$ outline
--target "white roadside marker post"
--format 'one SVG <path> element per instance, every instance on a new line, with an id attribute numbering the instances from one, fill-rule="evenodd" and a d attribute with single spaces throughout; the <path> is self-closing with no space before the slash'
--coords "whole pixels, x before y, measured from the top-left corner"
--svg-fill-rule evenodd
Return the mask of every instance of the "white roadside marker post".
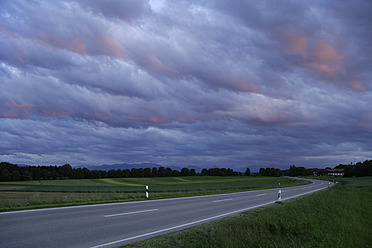
<path id="1" fill-rule="evenodd" d="M 146 198 L 150 197 L 149 196 L 148 186 L 146 184 Z"/>
<path id="2" fill-rule="evenodd" d="M 281 191 L 279 188 L 278 194 L 278 198 L 277 202 L 280 202 L 281 200 Z"/>

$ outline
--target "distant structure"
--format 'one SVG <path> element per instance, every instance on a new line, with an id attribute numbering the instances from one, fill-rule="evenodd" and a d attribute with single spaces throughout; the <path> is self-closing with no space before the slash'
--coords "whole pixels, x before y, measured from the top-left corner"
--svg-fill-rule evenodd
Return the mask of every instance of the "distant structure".
<path id="1" fill-rule="evenodd" d="M 336 176 L 344 176 L 344 169 L 326 169 L 327 175 Z"/>

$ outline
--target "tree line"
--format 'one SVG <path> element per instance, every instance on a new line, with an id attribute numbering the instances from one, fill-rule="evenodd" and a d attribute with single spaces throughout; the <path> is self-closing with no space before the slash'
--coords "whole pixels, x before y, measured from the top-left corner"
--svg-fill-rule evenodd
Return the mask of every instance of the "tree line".
<path id="1" fill-rule="evenodd" d="M 334 168 L 338 169 L 344 169 L 344 176 L 347 177 L 351 177 L 355 176 L 357 177 L 372 176 L 372 160 L 367 160 L 362 163 L 363 162 L 357 162 L 356 164 L 352 164 L 352 163 L 346 165 L 342 164 L 339 165 Z"/>
<path id="2" fill-rule="evenodd" d="M 125 178 L 154 177 L 167 177 L 190 176 L 267 176 L 271 177 L 290 176 L 303 176 L 316 175 L 321 176 L 327 174 L 327 170 L 314 168 L 312 169 L 307 169 L 303 167 L 297 167 L 293 164 L 286 170 L 281 170 L 277 168 L 260 168 L 258 173 L 251 173 L 248 167 L 244 173 L 228 168 L 212 168 L 208 169 L 204 168 L 201 172 L 196 172 L 196 169 L 183 168 L 179 171 L 166 167 L 140 168 L 109 170 L 110 171 L 100 170 L 90 170 L 86 168 L 73 168 L 69 163 L 62 166 L 20 166 L 6 162 L 0 162 L 0 181 L 18 181 L 41 180 L 72 179 L 85 179 L 108 178 Z M 335 167 L 337 169 L 344 169 L 344 177 L 353 177 L 372 176 L 372 160 L 367 160 L 364 162 L 359 162 L 355 164 L 349 164 L 345 165 L 341 164 Z"/>
<path id="3" fill-rule="evenodd" d="M 169 168 L 162 167 L 144 168 L 120 169 L 115 170 L 113 169 L 107 171 L 103 170 L 90 170 L 86 168 L 73 168 L 69 163 L 62 166 L 20 166 L 6 162 L 0 162 L 0 181 L 18 181 L 41 180 L 72 179 L 85 179 L 108 178 L 127 178 L 154 177 L 167 177 L 190 176 L 244 176 L 242 175 L 250 176 L 250 170 L 248 167 L 245 173 L 235 171 L 229 168 L 217 168 L 203 169 L 201 173 L 197 173 L 195 169 L 183 168 L 180 171 Z"/>

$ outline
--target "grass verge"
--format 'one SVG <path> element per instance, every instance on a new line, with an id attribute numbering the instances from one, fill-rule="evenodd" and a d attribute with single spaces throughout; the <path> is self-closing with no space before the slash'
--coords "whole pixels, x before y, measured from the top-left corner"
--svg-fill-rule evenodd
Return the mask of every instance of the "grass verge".
<path id="1" fill-rule="evenodd" d="M 180 197 L 238 192 L 258 189 L 275 188 L 280 182 L 282 187 L 294 186 L 303 184 L 305 182 L 281 177 L 279 178 L 267 177 L 202 177 L 155 178 L 126 178 L 104 179 L 84 179 L 62 180 L 29 181 L 23 182 L 0 182 L 0 211 L 6 211 L 26 209 L 89 204 L 145 200 L 145 185 L 150 185 L 150 199 L 158 199 Z"/>
<path id="2" fill-rule="evenodd" d="M 219 247 L 325 247 L 372 247 L 372 177 L 366 178 L 337 178 L 338 185 L 329 189 L 309 195 L 261 208 L 178 232 L 165 235 L 126 246 L 132 248 L 163 247 L 204 247 L 208 248 Z"/>

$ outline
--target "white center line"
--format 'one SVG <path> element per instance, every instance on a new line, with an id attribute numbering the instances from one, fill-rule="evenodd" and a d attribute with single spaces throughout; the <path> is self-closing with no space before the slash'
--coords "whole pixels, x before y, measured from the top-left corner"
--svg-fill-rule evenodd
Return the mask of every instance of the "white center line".
<path id="1" fill-rule="evenodd" d="M 149 212 L 153 211 L 157 211 L 159 209 L 148 209 L 150 210 L 145 210 L 132 212 L 120 213 L 118 214 L 106 215 L 103 217 L 114 217 L 116 216 L 127 215 L 141 213 Z"/>
<path id="2" fill-rule="evenodd" d="M 218 202 L 229 201 L 233 199 L 231 198 L 228 199 L 216 200 L 212 202 Z"/>
<path id="3" fill-rule="evenodd" d="M 259 194 L 255 196 L 260 196 L 267 195 L 265 193 L 263 194 Z"/>

